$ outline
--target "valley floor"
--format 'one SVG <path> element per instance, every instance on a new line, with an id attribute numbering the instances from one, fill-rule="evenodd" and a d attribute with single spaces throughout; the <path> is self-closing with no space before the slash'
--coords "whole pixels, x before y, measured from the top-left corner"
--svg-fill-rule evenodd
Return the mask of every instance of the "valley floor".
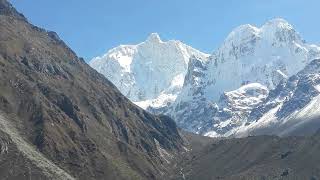
<path id="1" fill-rule="evenodd" d="M 299 180 L 303 179 L 308 180 L 315 180 L 320 179 L 320 147 L 319 134 L 307 137 L 289 137 L 281 138 L 274 136 L 260 136 L 235 139 L 209 139 L 187 133 L 184 133 L 185 138 L 187 138 L 190 143 L 191 150 L 186 154 L 181 157 L 178 161 L 178 166 L 172 179 L 208 180 L 211 179 L 238 180 L 245 180 L 250 179 L 258 180 L 263 179 L 267 180 L 272 179 L 278 179 Z"/>

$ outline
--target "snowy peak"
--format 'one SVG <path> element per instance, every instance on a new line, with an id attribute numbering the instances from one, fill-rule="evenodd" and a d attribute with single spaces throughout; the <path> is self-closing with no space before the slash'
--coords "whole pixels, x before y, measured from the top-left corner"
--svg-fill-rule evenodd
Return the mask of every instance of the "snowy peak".
<path id="1" fill-rule="evenodd" d="M 164 97 L 174 100 L 177 92 L 179 92 L 184 82 L 184 77 L 187 71 L 189 59 L 192 55 L 207 57 L 207 55 L 195 49 L 176 40 L 162 41 L 160 37 L 157 33 L 151 33 L 144 42 L 142 42 L 136 45 L 122 45 L 112 49 L 103 55 L 92 59 L 92 60 L 89 64 L 99 72 L 106 76 L 107 78 L 117 86 L 119 90 L 131 100 L 139 104 L 143 104 L 147 107 L 146 103 L 151 103 L 156 102 L 157 106 L 161 106 L 160 102 L 168 102 Z"/>
<path id="2" fill-rule="evenodd" d="M 274 18 L 276 19 L 272 19 L 266 22 L 262 27 L 262 29 L 286 29 L 290 30 L 294 28 L 293 27 L 289 22 L 284 19 L 280 18 Z"/>
<path id="3" fill-rule="evenodd" d="M 264 24 L 262 25 L 261 29 L 293 29 L 293 27 L 289 22 L 282 18 L 275 18 L 270 20 L 269 20 Z"/>
<path id="4" fill-rule="evenodd" d="M 242 25 L 234 29 L 228 36 L 224 42 L 224 45 L 219 49 L 229 49 L 242 48 L 238 46 L 246 47 L 243 45 L 250 46 L 255 46 L 257 41 L 262 40 L 271 43 L 275 45 L 280 42 L 285 43 L 292 43 L 296 42 L 298 43 L 302 43 L 302 40 L 299 34 L 295 30 L 292 25 L 285 20 L 280 18 L 276 18 L 269 21 L 263 25 L 259 28 L 255 26 L 248 24 Z"/>
<path id="5" fill-rule="evenodd" d="M 248 24 L 237 27 L 230 33 L 220 48 L 217 49 L 210 57 L 205 60 L 198 58 L 191 59 L 189 65 L 187 74 L 184 85 L 174 104 L 170 108 L 169 113 L 177 121 L 179 126 L 197 133 L 206 134 L 206 131 L 215 136 L 225 136 L 239 126 L 243 125 L 246 118 L 256 106 L 260 105 L 268 95 L 268 92 L 274 88 L 281 82 L 302 70 L 310 61 L 320 56 L 320 48 L 314 45 L 310 45 L 304 42 L 299 35 L 287 21 L 278 18 L 269 21 L 260 27 L 256 27 Z"/>
<path id="6" fill-rule="evenodd" d="M 271 20 L 270 20 L 263 25 L 260 29 L 262 32 L 266 33 L 275 34 L 279 32 L 286 32 L 295 34 L 299 34 L 295 31 L 294 27 L 285 20 L 280 18 L 276 18 Z"/>
<path id="7" fill-rule="evenodd" d="M 305 86 L 316 95 L 320 87 L 318 81 L 319 63 L 312 60 L 320 57 L 320 47 L 304 42 L 294 27 L 285 20 L 280 18 L 276 18 L 269 21 L 260 27 L 247 24 L 235 28 L 227 37 L 222 45 L 210 56 L 176 40 L 162 41 L 158 33 L 151 33 L 144 42 L 134 45 L 122 45 L 109 51 L 104 55 L 93 59 L 89 64 L 104 75 L 116 85 L 120 91 L 139 106 L 155 113 L 166 114 L 174 118 L 179 126 L 189 131 L 212 136 L 228 136 L 235 132 L 238 128 L 251 127 L 250 123 L 258 119 L 266 112 L 280 103 L 285 103 L 285 98 L 290 98 L 294 91 L 296 96 L 281 111 L 282 116 L 286 116 L 298 102 L 303 105 L 299 99 L 307 94 L 295 92 L 296 88 L 303 93 Z M 271 102 L 267 107 L 263 108 L 263 102 Z M 302 76 L 303 72 L 310 74 L 314 72 L 312 76 Z M 304 102 L 309 102 L 310 98 L 306 98 Z M 308 64 L 304 71 L 300 71 Z M 282 93 L 277 94 L 278 90 Z"/>
<path id="8" fill-rule="evenodd" d="M 158 33 L 151 33 L 148 37 L 145 42 L 148 43 L 158 43 L 162 42 L 160 37 Z"/>
<path id="9" fill-rule="evenodd" d="M 295 30 L 291 24 L 290 24 L 286 21 L 282 19 L 274 19 L 270 21 L 269 21 L 264 25 L 261 27 L 262 35 L 267 39 L 272 41 L 276 41 L 290 43 L 295 43 L 293 42 L 299 43 L 303 43 L 301 38 L 300 36 Z"/>
<path id="10" fill-rule="evenodd" d="M 242 43 L 244 40 L 253 38 L 259 35 L 260 31 L 260 29 L 256 27 L 249 24 L 245 24 L 247 25 L 242 25 L 234 29 L 227 37 L 225 41 L 225 44 L 233 44 L 233 45 Z"/>
<path id="11" fill-rule="evenodd" d="M 319 57 L 320 51 L 318 47 L 307 44 L 301 39 L 299 34 L 294 29 L 287 21 L 278 18 L 269 21 L 259 28 L 248 24 L 237 27 L 228 36 L 221 47 L 212 55 L 211 60 L 211 73 L 209 72 L 209 78 L 220 79 L 220 82 L 214 83 L 216 90 L 220 84 L 228 87 L 221 87 L 225 90 L 230 90 L 238 88 L 240 84 L 246 81 L 261 83 L 269 88 L 275 87 L 283 78 L 293 75 L 303 68 L 310 60 Z M 232 81 L 237 81 L 238 83 L 232 86 Z M 214 96 L 219 98 L 219 93 Z M 234 67 L 231 69 L 228 67 Z"/>

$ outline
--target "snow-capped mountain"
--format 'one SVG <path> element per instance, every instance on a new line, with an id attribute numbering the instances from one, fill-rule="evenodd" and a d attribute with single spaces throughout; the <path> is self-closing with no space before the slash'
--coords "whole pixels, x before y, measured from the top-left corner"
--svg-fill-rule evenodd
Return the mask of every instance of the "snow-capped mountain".
<path id="1" fill-rule="evenodd" d="M 167 103 L 174 101 L 184 82 L 184 77 L 187 72 L 188 64 L 190 56 L 195 55 L 202 57 L 207 57 L 208 55 L 201 52 L 176 40 L 172 40 L 165 42 L 161 40 L 158 34 L 152 33 L 147 39 L 146 41 L 136 45 L 124 45 L 111 49 L 104 55 L 93 59 L 89 64 L 99 72 L 104 75 L 118 87 L 118 89 L 132 101 L 144 108 L 148 107 L 150 105 L 157 107 L 165 105 Z"/>
<path id="2" fill-rule="evenodd" d="M 294 28 L 287 21 L 278 18 L 269 21 L 260 27 L 256 27 L 252 25 L 243 25 L 236 28 L 230 33 L 221 46 L 209 56 L 178 41 L 172 40 L 163 42 L 155 32 L 149 36 L 146 41 L 136 45 L 123 45 L 110 50 L 105 55 L 93 59 L 89 64 L 110 79 L 120 90 L 124 94 L 139 106 L 154 113 L 163 113 L 172 117 L 180 127 L 189 131 L 210 136 L 238 136 L 263 133 L 268 131 L 254 131 L 265 121 L 260 119 L 269 115 L 271 109 L 269 103 L 278 101 L 269 100 L 280 87 L 282 83 L 287 82 L 313 60 L 320 57 L 320 47 L 305 42 Z M 286 118 L 291 113 L 281 115 Z M 300 102 L 299 107 L 306 105 Z"/>
<path id="3" fill-rule="evenodd" d="M 190 131 L 211 136 L 228 136 L 236 128 L 245 124 L 246 116 L 268 95 L 268 91 L 276 87 L 280 82 L 297 73 L 301 70 L 312 60 L 320 56 L 320 48 L 314 45 L 307 44 L 287 21 L 280 19 L 273 19 L 259 28 L 251 25 L 242 25 L 231 32 L 219 49 L 212 54 L 209 58 L 193 57 L 189 63 L 189 66 L 183 87 L 175 102 L 162 112 L 169 114 L 176 120 L 179 126 Z M 252 96 L 246 97 L 253 92 Z M 245 90 L 250 90 L 247 94 Z"/>

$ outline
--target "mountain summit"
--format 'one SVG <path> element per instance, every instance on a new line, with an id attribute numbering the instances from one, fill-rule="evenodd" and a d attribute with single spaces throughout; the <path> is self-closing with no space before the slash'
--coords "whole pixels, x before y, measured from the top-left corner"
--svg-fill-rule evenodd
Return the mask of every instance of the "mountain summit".
<path id="1" fill-rule="evenodd" d="M 257 94 L 257 92 L 266 92 L 261 89 L 257 91 L 262 85 L 270 90 L 276 87 L 280 82 L 297 73 L 305 67 L 312 60 L 320 56 L 320 48 L 314 45 L 308 44 L 304 41 L 293 27 L 287 21 L 278 18 L 269 21 L 259 28 L 251 25 L 243 25 L 236 28 L 230 33 L 220 48 L 218 48 L 206 61 L 200 58 L 192 60 L 198 65 L 189 67 L 187 74 L 193 74 L 194 78 L 187 77 L 193 82 L 186 82 L 176 100 L 166 113 L 170 114 L 177 121 L 180 126 L 193 132 L 202 133 L 211 132 L 206 135 L 218 136 L 229 136 L 234 128 L 245 123 L 244 119 L 255 106 L 265 98 L 268 94 Z M 252 103 L 244 102 L 250 100 L 242 95 L 232 97 L 232 102 L 228 96 L 235 93 L 228 93 L 240 88 L 251 83 L 257 83 L 261 85 L 255 86 L 255 99 L 250 99 L 257 101 Z M 252 104 L 240 111 L 235 109 L 238 104 Z"/>
<path id="2" fill-rule="evenodd" d="M 154 43 L 161 43 L 162 42 L 158 33 L 151 33 L 148 37 L 145 42 Z"/>
<path id="3" fill-rule="evenodd" d="M 145 42 L 135 45 L 120 46 L 111 50 L 103 56 L 95 58 L 89 64 L 106 76 L 130 99 L 140 106 L 154 113 L 164 113 L 174 118 L 180 127 L 193 132 L 214 136 L 229 136 L 234 129 L 245 124 L 245 119 L 255 107 L 267 97 L 270 90 L 274 89 L 281 82 L 300 71 L 312 60 L 320 56 L 320 47 L 305 42 L 291 24 L 280 17 L 269 21 L 260 27 L 247 24 L 235 28 L 226 38 L 222 45 L 209 56 L 198 51 L 177 41 L 162 42 L 157 34 L 152 33 Z"/>
<path id="4" fill-rule="evenodd" d="M 136 45 L 122 45 L 112 49 L 102 56 L 93 59 L 88 63 L 99 72 L 103 74 L 115 84 L 123 94 L 127 96 L 131 100 L 142 106 L 146 107 L 150 104 L 152 100 L 157 99 L 164 101 L 173 101 L 180 90 L 184 82 L 184 76 L 186 75 L 189 59 L 193 55 L 204 57 L 208 56 L 207 55 L 186 45 L 179 41 L 174 40 L 162 41 L 157 33 L 151 33 L 145 41 Z"/>

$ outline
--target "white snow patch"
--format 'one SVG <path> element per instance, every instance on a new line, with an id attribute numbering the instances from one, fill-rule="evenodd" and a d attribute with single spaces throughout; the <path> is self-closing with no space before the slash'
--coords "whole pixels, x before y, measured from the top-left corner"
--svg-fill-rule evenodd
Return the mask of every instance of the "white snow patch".
<path id="1" fill-rule="evenodd" d="M 319 107 L 320 101 L 320 95 L 314 97 L 305 107 L 300 110 L 293 113 L 284 120 L 283 122 L 286 122 L 290 120 L 291 119 L 311 119 L 320 116 L 320 105 Z"/>
<path id="2" fill-rule="evenodd" d="M 315 85 L 317 86 L 314 86 L 316 90 L 320 92 L 320 85 Z"/>
<path id="3" fill-rule="evenodd" d="M 169 153 L 163 148 L 161 146 L 158 140 L 154 139 L 157 149 L 161 157 L 169 164 L 170 164 L 170 160 L 174 157 Z"/>
<path id="4" fill-rule="evenodd" d="M 272 125 L 272 124 L 276 124 L 278 121 L 276 116 L 275 115 L 277 111 L 281 108 L 282 104 L 281 104 L 276 107 L 272 109 L 261 117 L 259 120 L 253 122 L 252 121 L 250 125 L 246 125 L 244 124 L 241 126 L 235 129 L 234 128 L 233 134 L 237 137 L 243 137 L 248 136 L 250 135 L 250 131 L 260 128 L 264 127 L 268 127 Z"/>
<path id="5" fill-rule="evenodd" d="M 210 131 L 206 133 L 205 132 L 204 136 L 213 137 L 220 137 L 222 136 L 214 131 Z"/>

